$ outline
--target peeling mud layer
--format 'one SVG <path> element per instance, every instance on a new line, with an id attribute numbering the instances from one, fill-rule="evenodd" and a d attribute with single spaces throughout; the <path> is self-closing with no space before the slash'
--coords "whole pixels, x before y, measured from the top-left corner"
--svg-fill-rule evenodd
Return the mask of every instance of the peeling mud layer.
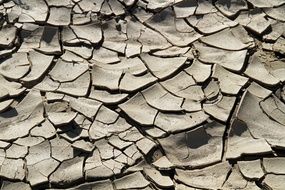
<path id="1" fill-rule="evenodd" d="M 0 0 L 0 176 L 1 190 L 69 189 L 86 190 L 128 190 L 133 189 L 218 190 L 285 190 L 285 13 L 285 0 L 60 0 Z"/>

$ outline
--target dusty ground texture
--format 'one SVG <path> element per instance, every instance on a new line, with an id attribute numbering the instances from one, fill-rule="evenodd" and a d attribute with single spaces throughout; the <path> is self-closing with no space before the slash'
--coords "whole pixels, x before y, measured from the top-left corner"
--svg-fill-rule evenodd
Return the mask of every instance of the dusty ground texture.
<path id="1" fill-rule="evenodd" d="M 0 0 L 0 166 L 1 190 L 60 189 L 70 188 L 83 190 L 164 189 L 191 190 L 206 189 L 241 190 L 285 190 L 285 184 L 285 4 L 284 0 L 82 0 Z"/>

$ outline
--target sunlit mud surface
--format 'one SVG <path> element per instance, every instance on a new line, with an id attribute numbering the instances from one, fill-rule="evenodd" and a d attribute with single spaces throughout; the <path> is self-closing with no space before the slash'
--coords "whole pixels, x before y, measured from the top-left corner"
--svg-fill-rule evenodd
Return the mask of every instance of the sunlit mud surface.
<path id="1" fill-rule="evenodd" d="M 71 189 L 90 190 L 169 189 L 184 190 L 215 189 L 230 190 L 285 190 L 285 184 L 285 4 L 285 0 L 77 0 L 0 0 L 0 166 L 1 190 Z"/>

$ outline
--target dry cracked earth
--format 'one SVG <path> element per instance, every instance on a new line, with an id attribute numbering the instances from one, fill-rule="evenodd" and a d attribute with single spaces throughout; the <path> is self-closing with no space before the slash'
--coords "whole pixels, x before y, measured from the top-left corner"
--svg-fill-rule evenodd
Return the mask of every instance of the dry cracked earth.
<path id="1" fill-rule="evenodd" d="M 204 189 L 241 190 L 285 190 L 285 0 L 66 0 L 0 0 L 0 168 L 1 190 L 62 189 L 94 190 L 161 189 L 194 190 Z"/>

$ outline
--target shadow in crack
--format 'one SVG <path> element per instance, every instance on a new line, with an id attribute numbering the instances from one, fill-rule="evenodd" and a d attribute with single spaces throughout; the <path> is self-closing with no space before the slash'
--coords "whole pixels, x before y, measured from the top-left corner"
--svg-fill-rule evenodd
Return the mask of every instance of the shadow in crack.
<path id="1" fill-rule="evenodd" d="M 186 143 L 188 147 L 192 149 L 196 149 L 204 145 L 208 144 L 209 140 L 210 140 L 211 136 L 207 134 L 204 128 L 205 127 L 200 127 L 196 129 L 191 131 L 192 132 L 187 132 L 185 135 L 186 139 Z"/>
<path id="2" fill-rule="evenodd" d="M 238 119 L 235 119 L 232 124 L 231 127 L 230 133 L 229 135 L 230 137 L 235 136 L 235 135 L 240 136 L 245 132 L 248 130 L 246 123 Z"/>

